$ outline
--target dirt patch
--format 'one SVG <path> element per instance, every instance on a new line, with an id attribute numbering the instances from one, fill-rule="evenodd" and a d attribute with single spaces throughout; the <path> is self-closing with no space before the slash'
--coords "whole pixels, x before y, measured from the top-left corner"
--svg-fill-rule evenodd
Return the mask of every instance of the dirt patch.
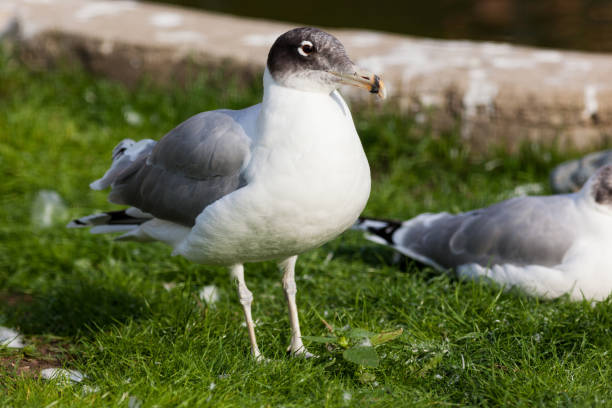
<path id="1" fill-rule="evenodd" d="M 74 347 L 64 338 L 59 338 L 44 336 L 27 337 L 28 346 L 22 349 L 10 349 L 6 348 L 0 349 L 0 378 L 4 376 L 19 377 L 23 376 L 30 377 L 39 377 L 41 369 L 56 367 L 61 367 L 70 363 L 73 359 L 72 348 Z"/>
<path id="2" fill-rule="evenodd" d="M 68 364 L 73 358 L 72 350 L 73 346 L 67 338 L 47 335 L 39 335 L 37 336 L 23 336 L 27 346 L 22 349 L 16 349 L 0 347 L 0 378 L 5 376 L 18 377 L 22 376 L 33 377 L 39 377 L 41 369 L 56 367 L 61 367 Z M 35 298 L 31 295 L 26 293 L 14 292 L 2 292 L 0 295 L 0 303 L 10 307 L 15 307 L 20 305 L 32 303 Z"/>

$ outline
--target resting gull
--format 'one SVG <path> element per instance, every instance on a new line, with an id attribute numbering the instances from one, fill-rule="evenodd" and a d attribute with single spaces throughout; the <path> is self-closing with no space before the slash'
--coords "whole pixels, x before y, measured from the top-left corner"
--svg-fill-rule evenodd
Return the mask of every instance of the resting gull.
<path id="1" fill-rule="evenodd" d="M 446 213 L 422 214 L 405 222 L 360 218 L 354 227 L 368 232 L 367 237 L 376 242 L 392 247 L 404 255 L 443 271 L 454 269 L 460 276 L 477 277 L 486 276 L 503 285 L 519 287 L 534 295 L 552 299 L 568 292 L 572 300 L 588 299 L 603 300 L 612 292 L 612 257 L 609 252 L 612 247 L 612 165 L 601 168 L 578 192 L 567 195 L 519 197 L 507 200 L 488 207 L 454 215 Z"/>
<path id="2" fill-rule="evenodd" d="M 288 351 L 293 355 L 311 356 L 302 343 L 297 311 L 294 272 L 297 255 L 321 245 L 337 236 L 353 224 L 365 206 L 370 193 L 370 169 L 349 110 L 337 89 L 341 84 L 355 85 L 384 98 L 384 86 L 379 77 L 359 68 L 349 59 L 342 44 L 334 36 L 314 28 L 296 28 L 281 35 L 270 49 L 264 74 L 264 93 L 262 103 L 240 110 L 224 109 L 200 113 L 188 119 L 169 132 L 158 142 L 151 140 L 123 140 L 113 149 L 111 167 L 103 177 L 90 185 L 95 191 L 111 187 L 110 202 L 131 206 L 124 210 L 92 215 L 72 221 L 68 227 L 92 227 L 92 233 L 125 232 L 118 240 L 161 241 L 173 247 L 173 253 L 197 263 L 228 266 L 237 284 L 238 295 L 243 308 L 253 356 L 258 360 L 261 355 L 256 340 L 251 308 L 253 297 L 245 282 L 243 263 L 276 259 L 283 274 L 282 282 L 288 305 L 292 339 Z"/>
<path id="3" fill-rule="evenodd" d="M 612 150 L 606 150 L 588 154 L 582 158 L 562 163 L 554 168 L 550 175 L 550 185 L 554 193 L 565 193 L 574 192 L 580 189 L 590 176 L 596 172 L 599 168 L 612 163 Z"/>

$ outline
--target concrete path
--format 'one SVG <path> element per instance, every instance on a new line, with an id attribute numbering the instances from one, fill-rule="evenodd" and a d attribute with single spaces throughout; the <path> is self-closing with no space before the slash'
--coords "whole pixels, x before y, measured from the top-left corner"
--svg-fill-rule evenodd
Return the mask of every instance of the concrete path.
<path id="1" fill-rule="evenodd" d="M 513 46 L 508 44 L 429 40 L 360 30 L 330 29 L 345 45 L 355 62 L 382 75 L 389 88 L 392 103 L 397 104 L 403 113 L 415 115 L 418 120 L 429 120 L 439 129 L 455 126 L 460 119 L 463 138 L 478 149 L 502 142 L 513 148 L 522 140 L 558 141 L 562 147 L 573 145 L 581 148 L 600 145 L 612 134 L 612 55 L 570 52 Z M 186 76 L 190 70 L 222 66 L 231 71 L 245 74 L 248 78 L 261 73 L 271 44 L 278 35 L 296 25 L 292 24 L 236 17 L 175 7 L 127 1 L 61 0 L 0 0 L 0 35 L 20 39 L 25 60 L 32 64 L 46 66 L 61 58 L 76 58 L 93 71 L 131 84 L 145 73 L 162 82 Z M 353 102 L 367 95 L 346 88 L 343 93 Z"/>

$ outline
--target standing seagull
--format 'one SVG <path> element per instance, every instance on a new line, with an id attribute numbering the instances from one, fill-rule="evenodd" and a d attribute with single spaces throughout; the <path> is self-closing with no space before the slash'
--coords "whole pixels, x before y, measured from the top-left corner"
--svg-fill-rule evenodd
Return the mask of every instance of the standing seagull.
<path id="1" fill-rule="evenodd" d="M 367 231 L 370 240 L 390 246 L 405 255 L 442 271 L 453 269 L 461 276 L 475 277 L 486 276 L 503 285 L 519 287 L 532 294 L 553 299 L 567 292 L 572 300 L 588 299 L 603 300 L 612 293 L 612 193 L 612 165 L 601 168 L 577 193 L 564 195 L 523 197 L 510 199 L 488 207 L 454 215 L 446 213 L 423 214 L 404 222 L 360 218 L 354 228 Z"/>
<path id="2" fill-rule="evenodd" d="M 370 191 L 370 169 L 349 110 L 337 89 L 342 83 L 357 86 L 384 97 L 384 86 L 379 77 L 356 67 L 348 57 L 342 44 L 332 35 L 314 28 L 296 28 L 280 36 L 270 50 L 264 75 L 264 95 L 262 103 L 237 111 L 225 109 L 200 113 L 183 122 L 157 142 L 150 140 L 122 140 L 113 151 L 111 167 L 103 177 L 89 186 L 96 191 L 111 187 L 109 201 L 130 206 L 126 210 L 92 215 L 70 222 L 69 227 L 92 227 L 92 233 L 125 232 L 118 240 L 161 241 L 173 247 L 173 252 L 197 263 L 228 266 L 237 284 L 238 296 L 243 307 L 253 357 L 260 359 L 251 312 L 252 294 L 245 284 L 243 263 L 277 259 L 283 274 L 283 286 L 288 305 L 291 328 L 291 341 L 288 351 L 293 355 L 311 356 L 302 343 L 295 299 L 296 289 L 294 270 L 298 254 L 317 247 L 334 238 L 351 226 L 365 207 Z"/>

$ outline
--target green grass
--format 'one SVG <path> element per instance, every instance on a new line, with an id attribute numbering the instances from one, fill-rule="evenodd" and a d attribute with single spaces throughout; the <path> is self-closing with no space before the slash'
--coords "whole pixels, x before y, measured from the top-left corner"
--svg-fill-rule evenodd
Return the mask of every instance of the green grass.
<path id="1" fill-rule="evenodd" d="M 246 280 L 255 297 L 254 307 L 259 345 L 271 362 L 258 365 L 248 357 L 249 346 L 240 306 L 225 269 L 195 265 L 179 257 L 170 257 L 170 249 L 160 244 L 115 243 L 112 238 L 64 228 L 65 218 L 44 229 L 31 222 L 31 208 L 39 189 L 57 190 L 68 207 L 68 218 L 110 208 L 104 193 L 89 191 L 88 183 L 103 174 L 110 162 L 110 151 L 122 138 L 157 138 L 193 113 L 221 107 L 241 108 L 259 101 L 261 85 L 221 87 L 220 73 L 202 76 L 186 88 L 162 89 L 145 82 L 130 90 L 107 80 L 95 78 L 72 66 L 48 72 L 33 72 L 21 66 L 5 51 L 0 59 L 0 325 L 17 328 L 35 343 L 23 352 L 0 349 L 0 361 L 18 364 L 43 356 L 40 345 L 53 344 L 61 351 L 54 355 L 67 367 L 77 369 L 88 375 L 84 383 L 98 389 L 88 393 L 82 384 L 65 386 L 18 373 L 11 363 L 0 368 L 0 406 L 129 406 L 213 406 L 239 407 L 496 405 L 513 406 L 612 406 L 612 300 L 599 303 L 537 300 L 514 290 L 505 292 L 496 286 L 456 280 L 410 261 L 403 271 L 392 262 L 393 253 L 351 232 L 299 258 L 297 284 L 303 334 L 318 336 L 327 334 L 320 316 L 336 327 L 348 326 L 376 331 L 403 327 L 403 336 L 380 347 L 381 363 L 365 381 L 362 370 L 315 343 L 309 347 L 322 358 L 307 361 L 287 358 L 284 352 L 290 336 L 279 273 L 272 262 L 247 265 Z M 572 155 L 532 144 L 511 155 L 501 149 L 481 155 L 468 151 L 455 132 L 439 135 L 388 108 L 361 109 L 353 114 L 373 171 L 373 188 L 366 215 L 405 218 L 427 211 L 462 211 L 495 202 L 522 183 L 540 183 L 546 193 L 549 168 Z M 195 300 L 200 287 L 214 283 L 222 296 L 214 307 Z M 131 111 L 139 113 L 142 123 L 133 126 L 124 119 Z M 163 289 L 163 282 L 178 282 L 170 292 Z"/>

